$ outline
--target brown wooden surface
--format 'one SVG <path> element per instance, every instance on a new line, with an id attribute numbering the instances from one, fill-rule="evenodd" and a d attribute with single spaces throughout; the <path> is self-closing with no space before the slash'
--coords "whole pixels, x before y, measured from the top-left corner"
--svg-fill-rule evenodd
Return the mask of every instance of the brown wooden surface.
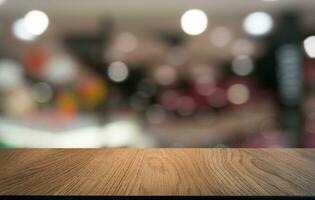
<path id="1" fill-rule="evenodd" d="M 0 150 L 0 194 L 56 194 L 65 195 L 69 194 L 100 195 L 106 194 L 111 195 L 149 195 L 153 194 L 176 195 L 315 195 L 315 150 L 289 149 L 165 149 L 21 149 L 9 150 Z"/>

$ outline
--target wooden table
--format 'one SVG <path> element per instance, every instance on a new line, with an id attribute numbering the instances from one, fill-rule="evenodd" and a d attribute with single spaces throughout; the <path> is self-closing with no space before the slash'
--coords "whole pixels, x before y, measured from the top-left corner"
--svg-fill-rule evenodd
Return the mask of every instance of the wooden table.
<path id="1" fill-rule="evenodd" d="M 0 150 L 0 194 L 27 195 L 31 194 L 42 195 L 50 194 L 61 195 L 153 195 L 188 195 L 315 195 L 315 150 L 289 149 L 165 149 L 17 149 Z"/>

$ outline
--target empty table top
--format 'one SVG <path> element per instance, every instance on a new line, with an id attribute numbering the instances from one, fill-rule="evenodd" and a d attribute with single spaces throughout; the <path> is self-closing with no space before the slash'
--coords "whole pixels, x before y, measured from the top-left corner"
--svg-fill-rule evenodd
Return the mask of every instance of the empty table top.
<path id="1" fill-rule="evenodd" d="M 309 149 L 232 149 L 162 148 L 135 149 L 131 148 L 116 148 L 111 149 L 0 149 L 0 194 L 5 195 L 11 194 L 18 195 L 304 195 L 315 195 L 315 150 Z"/>

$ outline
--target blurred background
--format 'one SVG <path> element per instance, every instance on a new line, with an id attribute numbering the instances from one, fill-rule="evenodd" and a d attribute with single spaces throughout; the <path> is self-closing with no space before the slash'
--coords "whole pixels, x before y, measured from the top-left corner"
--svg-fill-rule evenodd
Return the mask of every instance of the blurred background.
<path id="1" fill-rule="evenodd" d="M 38 147 L 207 147 L 315 147 L 315 0 L 222 0 L 218 1 L 200 0 L 161 0 L 157 1 L 137 0 L 128 1 L 118 0 L 65 0 L 61 1 L 45 0 L 0 0 L 0 148 Z"/>

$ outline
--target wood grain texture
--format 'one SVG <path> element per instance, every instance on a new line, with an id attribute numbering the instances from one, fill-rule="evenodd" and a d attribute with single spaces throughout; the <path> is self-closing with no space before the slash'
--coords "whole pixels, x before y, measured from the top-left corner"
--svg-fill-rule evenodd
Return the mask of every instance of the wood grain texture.
<path id="1" fill-rule="evenodd" d="M 197 149 L 127 149 L 30 149 L 0 150 L 0 194 L 27 195 L 31 194 L 42 195 L 50 194 L 59 195 L 189 195 L 315 195 L 315 150 L 307 149 Z"/>

